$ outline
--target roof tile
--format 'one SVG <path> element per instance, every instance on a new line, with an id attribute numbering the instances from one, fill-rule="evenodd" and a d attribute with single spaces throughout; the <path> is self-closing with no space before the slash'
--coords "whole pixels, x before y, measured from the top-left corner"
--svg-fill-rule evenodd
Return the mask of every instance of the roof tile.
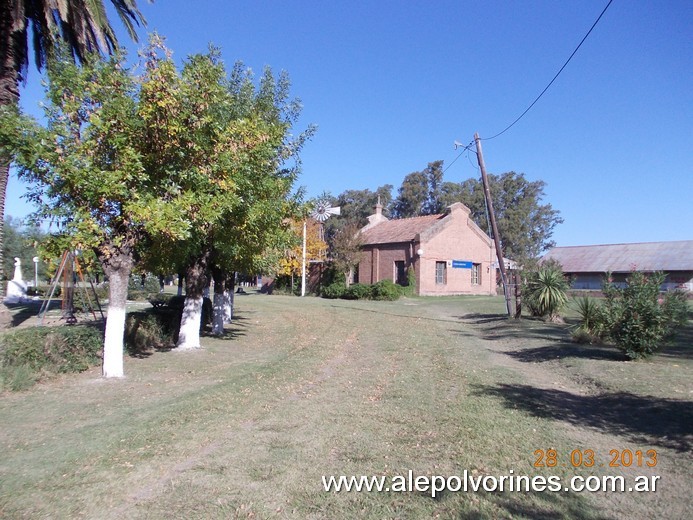
<path id="1" fill-rule="evenodd" d="M 410 242 L 420 233 L 428 228 L 436 222 L 447 215 L 441 214 L 437 214 L 410 218 L 389 220 L 378 224 L 362 232 L 363 245 Z"/>

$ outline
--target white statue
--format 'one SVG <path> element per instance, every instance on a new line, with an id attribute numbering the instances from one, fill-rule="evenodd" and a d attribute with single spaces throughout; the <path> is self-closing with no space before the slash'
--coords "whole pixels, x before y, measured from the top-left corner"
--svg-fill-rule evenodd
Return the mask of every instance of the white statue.
<path id="1" fill-rule="evenodd" d="M 21 259 L 15 256 L 15 268 L 13 280 L 8 281 L 6 298 L 5 299 L 5 303 L 21 303 L 27 300 L 27 285 L 22 276 L 21 267 Z"/>
<path id="2" fill-rule="evenodd" d="M 13 281 L 22 282 L 23 280 L 21 269 L 21 260 L 19 257 L 15 257 L 15 262 L 14 266 L 15 266 Z"/>

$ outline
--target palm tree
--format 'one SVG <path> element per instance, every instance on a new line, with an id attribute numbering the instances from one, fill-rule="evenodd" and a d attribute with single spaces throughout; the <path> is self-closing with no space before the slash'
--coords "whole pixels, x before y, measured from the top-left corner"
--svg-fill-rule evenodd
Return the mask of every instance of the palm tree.
<path id="1" fill-rule="evenodd" d="M 117 47 L 117 39 L 107 17 L 103 0 L 1 0 L 0 5 L 0 106 L 19 104 L 19 83 L 26 80 L 29 58 L 29 27 L 31 27 L 32 46 L 34 51 L 34 60 L 39 70 L 43 67 L 56 41 L 64 40 L 74 59 L 80 63 L 89 54 L 111 54 Z M 135 26 L 146 23 L 136 4 L 136 0 L 111 0 L 130 37 L 137 42 Z M 10 162 L 6 157 L 0 157 L 0 266 L 3 262 L 4 209 Z M 4 310 L 2 303 L 5 286 L 0 282 L 0 308 Z"/>

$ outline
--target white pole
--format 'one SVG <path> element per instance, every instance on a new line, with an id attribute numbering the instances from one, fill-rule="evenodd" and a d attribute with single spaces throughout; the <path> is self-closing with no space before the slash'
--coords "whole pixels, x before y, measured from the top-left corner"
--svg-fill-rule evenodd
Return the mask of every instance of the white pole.
<path id="1" fill-rule="evenodd" d="M 302 262 L 302 279 L 301 296 L 305 296 L 306 272 L 306 239 L 307 227 L 306 220 L 304 220 L 303 229 L 303 239 Z"/>
<path id="2" fill-rule="evenodd" d="M 38 290 L 38 267 L 39 257 L 35 256 L 37 257 L 33 257 L 33 261 L 35 265 L 35 275 L 34 282 L 36 290 Z"/>

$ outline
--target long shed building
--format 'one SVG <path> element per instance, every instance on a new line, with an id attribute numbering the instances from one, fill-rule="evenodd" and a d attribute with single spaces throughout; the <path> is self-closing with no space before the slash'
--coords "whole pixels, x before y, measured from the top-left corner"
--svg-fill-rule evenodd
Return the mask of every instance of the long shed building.
<path id="1" fill-rule="evenodd" d="M 611 272 L 615 283 L 624 282 L 629 273 L 633 271 L 653 272 L 660 271 L 667 275 L 662 290 L 682 289 L 693 292 L 693 240 L 680 241 L 636 243 L 559 247 L 552 248 L 543 258 L 543 262 L 549 259 L 559 261 L 565 274 L 573 277 L 572 289 L 600 289 L 606 273 Z"/>

